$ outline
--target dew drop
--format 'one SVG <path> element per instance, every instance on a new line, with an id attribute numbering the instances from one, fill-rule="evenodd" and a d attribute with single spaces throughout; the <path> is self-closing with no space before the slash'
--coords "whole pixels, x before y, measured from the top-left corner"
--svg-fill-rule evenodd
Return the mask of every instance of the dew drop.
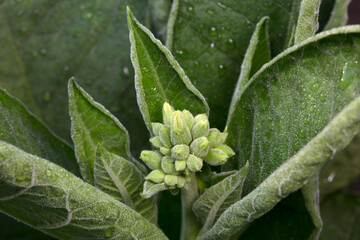
<path id="1" fill-rule="evenodd" d="M 227 48 L 230 49 L 234 49 L 235 47 L 235 43 L 233 39 L 231 38 L 229 38 L 226 44 Z"/>
<path id="2" fill-rule="evenodd" d="M 325 102 L 326 98 L 325 99 L 325 94 L 323 93 L 321 93 L 319 97 L 319 98 L 321 102 Z"/>
<path id="3" fill-rule="evenodd" d="M 111 237 L 113 232 L 112 229 L 107 229 L 104 231 L 104 235 L 106 238 L 110 238 Z"/>
<path id="4" fill-rule="evenodd" d="M 206 13 L 212 16 L 214 16 L 215 12 L 213 10 L 209 9 L 208 10 L 207 8 Z"/>
<path id="5" fill-rule="evenodd" d="M 216 28 L 217 27 L 211 27 L 209 30 L 210 35 L 212 36 L 216 36 L 218 32 Z"/>
<path id="6" fill-rule="evenodd" d="M 215 46 L 214 42 L 213 44 L 212 42 L 210 45 L 211 48 L 214 48 Z"/>
<path id="7" fill-rule="evenodd" d="M 337 173 L 333 172 L 328 176 L 327 180 L 330 184 L 332 182 L 336 174 Z"/>
<path id="8" fill-rule="evenodd" d="M 301 103 L 301 109 L 303 109 L 303 111 L 306 107 L 306 103 Z"/>
<path id="9" fill-rule="evenodd" d="M 343 69 L 342 76 L 342 77 L 339 82 L 338 85 L 341 90 L 344 90 L 349 86 L 356 76 L 356 74 L 354 70 L 350 67 L 349 68 L 348 63 L 346 63 Z"/>
<path id="10" fill-rule="evenodd" d="M 83 19 L 86 20 L 90 20 L 92 17 L 93 16 L 92 13 L 88 12 L 87 13 L 83 13 L 82 16 Z"/>
<path id="11" fill-rule="evenodd" d="M 123 73 L 126 75 L 130 74 L 129 73 L 129 71 L 128 67 L 124 67 L 123 69 Z"/>
<path id="12" fill-rule="evenodd" d="M 194 7 L 192 6 L 188 6 L 187 8 L 187 12 L 192 13 L 194 13 Z"/>
<path id="13" fill-rule="evenodd" d="M 23 167 L 24 171 L 29 171 L 30 170 L 30 166 L 27 164 L 26 163 Z"/>
<path id="14" fill-rule="evenodd" d="M 46 176 L 50 177 L 52 174 L 50 170 L 46 170 L 45 172 Z"/>
<path id="15" fill-rule="evenodd" d="M 21 181 L 23 181 L 27 179 L 27 176 L 25 175 L 18 175 L 17 177 L 16 175 L 16 180 Z"/>
<path id="16" fill-rule="evenodd" d="M 320 86 L 320 84 L 318 83 L 314 83 L 311 88 L 313 92 L 317 92 L 319 90 Z"/>
<path id="17" fill-rule="evenodd" d="M 66 72 L 69 71 L 69 66 L 64 66 L 63 70 Z"/>
<path id="18" fill-rule="evenodd" d="M 310 122 L 308 119 L 305 119 L 303 120 L 304 124 L 308 125 Z"/>
<path id="19" fill-rule="evenodd" d="M 41 49 L 40 51 L 41 55 L 45 56 L 47 54 L 47 50 L 45 49 Z"/>
<path id="20" fill-rule="evenodd" d="M 302 129 L 301 129 L 298 134 L 299 137 L 301 138 L 305 138 L 305 131 Z"/>
<path id="21" fill-rule="evenodd" d="M 57 175 L 53 175 L 51 178 L 52 181 L 56 181 L 58 177 Z"/>
<path id="22" fill-rule="evenodd" d="M 219 2 L 218 1 L 217 5 L 222 8 L 225 9 L 227 8 L 223 3 Z"/>
<path id="23" fill-rule="evenodd" d="M 45 102 L 49 102 L 51 99 L 51 97 L 50 92 L 45 92 L 42 98 Z"/>
<path id="24" fill-rule="evenodd" d="M 195 67 L 199 67 L 199 62 L 197 61 L 195 61 L 194 64 Z"/>

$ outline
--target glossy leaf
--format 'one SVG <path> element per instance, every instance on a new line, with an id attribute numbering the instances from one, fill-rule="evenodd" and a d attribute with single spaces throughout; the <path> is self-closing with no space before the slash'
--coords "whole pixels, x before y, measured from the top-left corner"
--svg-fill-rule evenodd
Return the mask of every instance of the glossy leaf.
<path id="1" fill-rule="evenodd" d="M 216 219 L 231 205 L 241 199 L 242 187 L 244 182 L 246 178 L 248 168 L 248 164 L 236 173 L 227 177 L 220 182 L 214 185 L 207 190 L 194 202 L 193 206 L 193 210 L 195 214 L 201 221 L 203 225 L 202 232 L 209 230 L 213 225 Z"/>
<path id="2" fill-rule="evenodd" d="M 128 23 L 130 32 L 131 52 L 131 56 L 136 75 L 135 82 L 139 106 L 149 130 L 152 131 L 151 122 L 162 122 L 162 107 L 165 101 L 176 109 L 187 109 L 193 114 L 208 113 L 209 109 L 204 97 L 200 93 L 192 84 L 180 66 L 168 50 L 162 45 L 160 41 L 155 38 L 152 33 L 137 21 L 128 8 Z"/>
<path id="3" fill-rule="evenodd" d="M 145 175 L 130 161 L 120 156 L 111 153 L 99 145 L 97 151 L 94 166 L 94 186 L 101 190 L 130 207 L 152 222 L 156 223 L 157 219 L 157 206 L 153 199 L 142 199 L 140 195 Z"/>
<path id="4" fill-rule="evenodd" d="M 345 147 L 350 142 L 360 129 L 360 96 L 346 106 L 326 127 L 299 152 L 279 167 L 255 189 L 247 195 L 227 209 L 219 218 L 211 229 L 203 235 L 200 239 L 204 240 L 217 239 L 225 239 L 243 228 L 250 222 L 260 217 L 270 210 L 282 199 L 303 186 L 310 177 L 317 173 L 327 160 L 334 155 L 335 152 Z"/>
<path id="5" fill-rule="evenodd" d="M 73 149 L 68 144 L 58 137 L 36 117 L 17 99 L 8 94 L 5 90 L 0 89 L 0 140 L 12 144 L 25 151 L 43 158 L 45 158 L 61 166 L 79 176 L 80 175 L 79 168 L 76 162 Z"/>
<path id="6" fill-rule="evenodd" d="M 245 164 L 245 160 L 250 160 L 249 175 L 244 186 L 244 193 L 248 193 L 257 186 L 283 163 L 291 157 L 317 135 L 342 108 L 359 95 L 359 88 L 358 81 L 360 74 L 359 62 L 360 56 L 360 27 L 354 26 L 341 28 L 332 31 L 321 33 L 306 41 L 289 49 L 271 61 L 252 77 L 236 106 L 233 115 L 229 117 L 228 126 L 229 135 L 227 142 L 233 149 L 237 149 L 237 154 L 233 159 L 229 159 L 227 168 L 234 169 Z"/>
<path id="7" fill-rule="evenodd" d="M 263 0 L 259 1 L 247 0 L 228 0 L 212 1 L 200 0 L 196 1 L 174 0 L 169 22 L 167 45 L 194 84 L 206 98 L 211 109 L 211 122 L 213 127 L 223 128 L 225 123 L 232 94 L 240 71 L 240 67 L 249 42 L 259 20 L 266 15 L 270 17 L 269 28 L 272 50 L 272 54 L 277 54 L 287 47 L 295 28 L 297 21 L 299 0 L 283 0 L 277 1 Z"/>
<path id="8" fill-rule="evenodd" d="M 105 238 L 120 239 L 167 239 L 159 229 L 133 210 L 103 192 L 92 187 L 62 168 L 46 160 L 27 153 L 5 142 L 0 142 L 0 171 L 1 175 L 0 186 L 0 210 L 38 229 L 58 238 L 67 239 L 101 239 Z"/>

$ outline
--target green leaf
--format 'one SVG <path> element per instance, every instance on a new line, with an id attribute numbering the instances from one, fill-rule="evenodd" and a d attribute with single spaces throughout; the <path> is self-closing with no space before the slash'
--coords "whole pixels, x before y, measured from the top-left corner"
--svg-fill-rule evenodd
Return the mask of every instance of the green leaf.
<path id="1" fill-rule="evenodd" d="M 359 60 L 360 56 L 360 26 L 351 26 L 337 29 L 319 34 L 308 40 L 287 50 L 263 66 L 261 70 L 254 75 L 247 85 L 235 107 L 233 114 L 229 117 L 227 145 L 238 151 L 236 156 L 228 161 L 226 169 L 239 169 L 248 159 L 250 164 L 248 177 L 244 186 L 244 194 L 248 193 L 257 186 L 278 167 L 297 152 L 319 133 L 340 110 L 360 94 L 359 87 L 357 83 L 360 76 Z"/>
<path id="2" fill-rule="evenodd" d="M 25 1 L 15 2 L 11 0 L 3 0 L 0 9 L 0 43 L 2 47 L 0 51 L 0 86 L 9 90 L 10 93 L 20 98 L 35 113 L 39 116 L 60 136 L 70 140 L 70 121 L 68 117 L 68 99 L 65 93 L 68 79 L 72 76 L 76 76 L 84 88 L 88 90 L 91 95 L 114 113 L 128 128 L 133 138 L 137 140 L 133 145 L 135 151 L 148 143 L 148 137 L 145 133 L 146 128 L 142 120 L 140 112 L 136 110 L 136 94 L 133 85 L 133 73 L 129 54 L 130 48 L 126 18 L 126 5 L 131 6 L 138 18 L 145 22 L 148 16 L 148 0 L 112 0 L 102 1 L 92 0 L 82 1 L 78 0 L 72 1 L 59 0 L 55 1 Z"/>
<path id="3" fill-rule="evenodd" d="M 358 227 L 360 216 L 360 194 L 358 193 L 356 194 L 340 194 L 334 195 L 327 199 L 322 205 L 321 210 L 324 220 L 324 228 L 320 238 L 322 240 L 337 240 L 341 239 L 352 240 L 356 240 L 360 238 L 360 228 Z"/>
<path id="4" fill-rule="evenodd" d="M 162 107 L 164 102 L 167 102 L 176 109 L 188 109 L 192 114 L 209 113 L 209 108 L 204 98 L 201 94 L 192 84 L 180 66 L 173 57 L 169 51 L 162 45 L 160 41 L 155 38 L 151 32 L 139 23 L 128 9 L 128 24 L 130 32 L 131 52 L 131 56 L 136 75 L 135 80 L 135 85 L 138 99 L 138 103 L 148 129 L 152 132 L 151 122 L 162 122 Z"/>
<path id="5" fill-rule="evenodd" d="M 149 0 L 149 6 L 151 11 L 152 29 L 154 33 L 154 35 L 158 38 L 163 42 L 165 42 L 166 38 L 167 30 L 167 25 L 170 11 L 171 7 L 171 0 Z"/>
<path id="6" fill-rule="evenodd" d="M 351 0 L 335 0 L 335 4 L 333 9 L 331 13 L 331 16 L 325 28 L 325 30 L 330 30 L 330 29 L 346 25 L 348 18 L 347 11 L 349 3 L 350 5 Z"/>
<path id="7" fill-rule="evenodd" d="M 8 94 L 5 90 L 0 89 L 0 140 L 14 145 L 25 151 L 43 158 L 45 158 L 61 166 L 79 176 L 80 175 L 79 168 L 76 162 L 73 149 L 69 145 L 59 138 L 52 132 L 17 99 Z"/>
<path id="8" fill-rule="evenodd" d="M 305 40 L 310 37 L 311 37 L 315 34 L 319 27 L 318 20 L 319 13 L 321 0 L 302 0 L 301 2 L 300 9 L 297 26 L 296 29 L 294 41 L 294 44 L 297 44 Z"/>
<path id="9" fill-rule="evenodd" d="M 142 197 L 146 199 L 149 198 L 158 193 L 165 190 L 168 190 L 168 187 L 163 183 L 158 184 L 148 181 L 146 181 L 144 185 L 144 188 L 142 193 L 141 194 Z"/>
<path id="10" fill-rule="evenodd" d="M 323 198 L 347 186 L 353 182 L 359 177 L 360 173 L 360 154 L 359 150 L 360 142 L 360 134 L 358 134 L 350 144 L 343 150 L 338 152 L 332 160 L 328 161 L 326 165 L 322 169 L 320 173 L 320 189 L 321 197 Z"/>
<path id="11" fill-rule="evenodd" d="M 129 138 L 128 133 L 124 126 L 107 110 L 101 105 L 93 100 L 91 96 L 88 94 L 71 78 L 68 83 L 69 105 L 72 128 L 71 126 L 72 137 L 75 147 L 76 156 L 78 160 L 83 178 L 90 183 L 94 183 L 94 164 L 97 147 L 99 143 L 103 148 L 112 153 L 128 160 L 132 160 L 129 148 Z"/>
<path id="12" fill-rule="evenodd" d="M 46 233 L 61 239 L 102 239 L 110 237 L 114 239 L 167 239 L 159 229 L 133 210 L 103 192 L 92 187 L 62 168 L 46 160 L 27 153 L 5 142 L 0 142 L 0 186 L 0 210 Z"/>
<path id="13" fill-rule="evenodd" d="M 269 27 L 272 54 L 277 54 L 287 47 L 288 42 L 292 35 L 297 21 L 299 0 L 258 1 L 250 0 L 232 0 L 210 1 L 201 0 L 197 1 L 174 0 L 169 22 L 167 46 L 174 54 L 176 58 L 194 84 L 207 99 L 212 113 L 210 117 L 212 125 L 218 128 L 223 128 L 225 123 L 232 94 L 240 71 L 240 67 L 249 42 L 259 20 L 265 16 L 270 16 Z"/>
<path id="14" fill-rule="evenodd" d="M 237 83 L 234 91 L 232 100 L 230 106 L 229 115 L 230 117 L 245 85 L 256 72 L 267 62 L 271 60 L 270 46 L 268 28 L 268 17 L 264 17 L 257 23 L 256 28 L 250 40 L 250 42 L 242 63 L 240 76 Z"/>
<path id="15" fill-rule="evenodd" d="M 248 169 L 248 164 L 236 173 L 229 176 L 220 182 L 214 185 L 207 190 L 194 202 L 193 206 L 193 210 L 197 218 L 199 218 L 203 224 L 201 232 L 204 232 L 210 229 L 213 225 L 216 219 L 231 205 L 241 199 L 242 187 L 247 175 Z"/>
<path id="16" fill-rule="evenodd" d="M 336 0 L 322 0 L 321 3 L 320 7 L 319 22 L 319 32 L 323 31 L 323 30 L 325 27 L 331 16 L 331 13 L 334 7 L 335 3 Z"/>
<path id="17" fill-rule="evenodd" d="M 344 148 L 352 139 L 360 129 L 360 96 L 346 106 L 326 127 L 299 152 L 279 167 L 264 181 L 255 189 L 247 195 L 227 209 L 219 218 L 211 230 L 205 233 L 200 239 L 204 240 L 217 239 L 225 239 L 243 228 L 250 222 L 260 217 L 270 210 L 283 198 L 302 187 L 310 177 L 317 173 L 327 160 L 337 151 Z"/>
<path id="18" fill-rule="evenodd" d="M 142 199 L 140 195 L 145 175 L 130 161 L 120 156 L 111 153 L 99 145 L 97 151 L 94 166 L 94 186 L 101 190 L 130 207 L 152 222 L 157 223 L 157 206 L 153 199 Z"/>

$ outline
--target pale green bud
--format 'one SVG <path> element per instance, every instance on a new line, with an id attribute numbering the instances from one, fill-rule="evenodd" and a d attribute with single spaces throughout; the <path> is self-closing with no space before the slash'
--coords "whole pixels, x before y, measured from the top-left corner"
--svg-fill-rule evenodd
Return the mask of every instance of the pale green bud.
<path id="1" fill-rule="evenodd" d="M 191 131 L 193 139 L 194 139 L 205 136 L 206 137 L 208 136 L 209 132 L 209 122 L 206 118 L 206 120 L 202 120 L 196 123 L 192 129 Z"/>
<path id="2" fill-rule="evenodd" d="M 181 159 L 183 160 L 176 160 L 175 163 L 175 167 L 176 171 L 184 171 L 186 167 L 187 161 L 186 159 Z"/>
<path id="3" fill-rule="evenodd" d="M 178 188 L 180 188 L 184 187 L 186 182 L 185 178 L 181 176 L 177 176 L 177 183 L 176 184 Z"/>
<path id="4" fill-rule="evenodd" d="M 164 181 L 167 186 L 172 187 L 176 186 L 176 185 L 178 181 L 178 176 L 172 175 L 166 175 L 164 179 Z"/>
<path id="5" fill-rule="evenodd" d="M 228 134 L 227 132 L 224 132 L 220 134 L 220 140 L 219 145 L 224 143 L 226 141 Z"/>
<path id="6" fill-rule="evenodd" d="M 154 122 L 156 123 L 151 123 L 152 127 L 153 134 L 156 136 L 159 136 L 161 127 L 164 126 L 162 123 L 160 123 Z"/>
<path id="7" fill-rule="evenodd" d="M 164 156 L 162 159 L 161 164 L 161 169 L 167 174 L 171 174 L 176 175 L 178 174 L 175 168 L 175 164 L 172 158 L 168 156 Z"/>
<path id="8" fill-rule="evenodd" d="M 167 127 L 163 125 L 160 129 L 159 132 L 160 139 L 163 145 L 163 146 L 167 147 L 171 147 L 172 146 L 170 134 L 170 129 Z"/>
<path id="9" fill-rule="evenodd" d="M 163 122 L 166 126 L 170 127 L 171 125 L 171 123 L 172 115 L 174 111 L 173 107 L 168 103 L 166 101 L 163 105 L 162 114 L 163 112 Z"/>
<path id="10" fill-rule="evenodd" d="M 155 183 L 160 183 L 164 182 L 164 179 L 166 175 L 162 170 L 156 169 L 158 170 L 154 170 L 148 174 L 145 178 L 145 180 L 147 180 L 151 181 Z"/>
<path id="11" fill-rule="evenodd" d="M 228 159 L 229 158 L 235 155 L 235 152 L 228 146 L 224 144 L 223 144 L 219 146 L 214 149 L 219 149 L 226 153 L 228 155 Z"/>
<path id="12" fill-rule="evenodd" d="M 195 123 L 196 123 L 202 120 L 208 120 L 208 116 L 204 113 L 205 114 L 199 114 L 195 116 Z"/>
<path id="13" fill-rule="evenodd" d="M 188 145 L 187 145 L 182 144 L 174 146 L 171 150 L 171 156 L 176 159 L 185 159 L 189 156 L 190 150 Z"/>
<path id="14" fill-rule="evenodd" d="M 197 172 L 200 171 L 203 165 L 203 159 L 200 158 L 195 156 L 196 155 L 190 155 L 187 160 L 187 166 L 189 170 L 193 172 Z"/>
<path id="15" fill-rule="evenodd" d="M 162 154 L 158 153 L 159 152 L 145 150 L 143 152 L 142 150 L 140 157 L 149 168 L 153 170 L 158 169 L 161 167 Z"/>
<path id="16" fill-rule="evenodd" d="M 190 147 L 191 153 L 192 153 L 198 157 L 202 157 L 206 156 L 209 150 L 209 142 L 207 138 L 205 137 L 201 137 L 196 139 L 191 143 Z"/>
<path id="17" fill-rule="evenodd" d="M 210 149 L 208 153 L 204 158 L 205 162 L 212 166 L 216 166 L 224 164 L 227 160 L 228 159 L 228 155 L 226 153 L 219 149 Z"/>
<path id="18" fill-rule="evenodd" d="M 150 139 L 150 143 L 156 148 L 160 148 L 162 147 L 162 143 L 159 136 L 155 136 L 157 137 L 154 137 Z"/>
<path id="19" fill-rule="evenodd" d="M 207 138 L 208 138 L 209 142 L 210 148 L 213 148 L 219 145 L 220 143 L 221 138 L 221 134 L 219 130 L 215 128 L 211 128 L 209 131 L 209 134 Z"/>
<path id="20" fill-rule="evenodd" d="M 161 147 L 160 146 L 160 151 L 163 155 L 170 156 L 171 154 L 171 148 Z"/>
<path id="21" fill-rule="evenodd" d="M 192 139 L 191 134 L 186 124 L 182 114 L 180 111 L 175 111 L 173 114 L 171 125 L 171 142 L 175 145 L 183 144 L 188 145 L 191 141 Z"/>
<path id="22" fill-rule="evenodd" d="M 195 120 L 192 114 L 187 110 L 183 110 L 182 113 L 186 124 L 189 129 L 192 129 L 193 125 L 194 127 L 195 121 Z"/>

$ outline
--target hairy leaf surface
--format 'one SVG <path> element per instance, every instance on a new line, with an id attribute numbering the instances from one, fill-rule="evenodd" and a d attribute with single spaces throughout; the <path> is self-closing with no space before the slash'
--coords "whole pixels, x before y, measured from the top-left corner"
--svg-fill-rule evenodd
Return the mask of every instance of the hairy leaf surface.
<path id="1" fill-rule="evenodd" d="M 335 3 L 333 10 L 332 10 L 330 19 L 325 28 L 325 30 L 329 30 L 333 28 L 340 27 L 346 25 L 348 18 L 347 9 L 348 11 L 348 5 L 350 4 L 351 0 L 336 0 Z"/>
<path id="2" fill-rule="evenodd" d="M 127 239 L 167 239 L 159 229 L 130 208 L 101 191 L 89 185 L 62 168 L 46 160 L 27 153 L 5 142 L 0 142 L 0 210 L 38 229 L 58 238 L 65 239 L 100 239 L 109 238 L 122 240 Z"/>

